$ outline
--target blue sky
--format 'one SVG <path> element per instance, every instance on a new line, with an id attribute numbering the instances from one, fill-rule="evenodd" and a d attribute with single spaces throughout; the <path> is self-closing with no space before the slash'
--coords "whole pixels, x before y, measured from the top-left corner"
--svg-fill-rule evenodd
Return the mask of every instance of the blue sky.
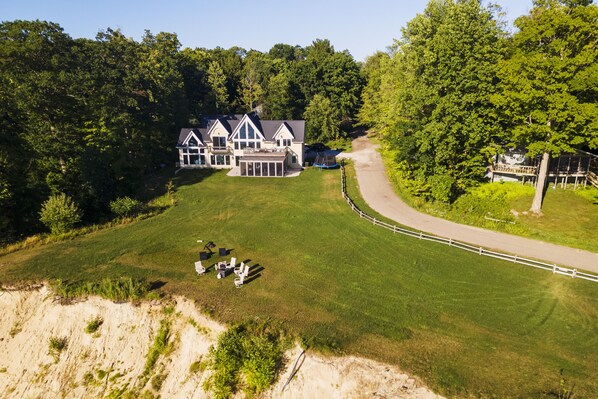
<path id="1" fill-rule="evenodd" d="M 127 36 L 139 40 L 146 28 L 155 33 L 162 31 L 176 32 L 183 47 L 228 48 L 235 45 L 248 49 L 266 51 L 277 43 L 307 46 L 316 38 L 329 39 L 337 51 L 347 49 L 360 62 L 377 50 L 383 50 L 400 36 L 402 27 L 417 14 L 425 9 L 428 0 L 395 1 L 389 0 L 298 0 L 294 1 L 276 0 L 256 0 L 252 1 L 230 0 L 119 0 L 74 1 L 70 0 L 0 0 L 0 17 L 2 21 L 18 19 L 40 19 L 59 23 L 71 37 L 94 38 L 97 32 L 109 28 L 119 28 Z M 532 0 L 495 0 L 506 12 L 508 22 L 528 12 L 532 5 Z"/>

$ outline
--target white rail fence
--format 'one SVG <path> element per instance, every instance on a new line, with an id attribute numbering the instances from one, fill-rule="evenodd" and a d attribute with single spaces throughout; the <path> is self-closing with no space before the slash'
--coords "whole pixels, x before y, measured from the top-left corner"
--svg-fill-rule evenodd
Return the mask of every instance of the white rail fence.
<path id="1" fill-rule="evenodd" d="M 379 226 L 393 232 L 424 240 L 440 243 L 463 250 L 481 255 L 513 262 L 520 264 L 550 271 L 555 274 L 559 274 L 575 278 L 579 278 L 595 282 L 598 282 L 598 276 L 573 269 L 526 258 L 516 255 L 507 254 L 494 251 L 481 247 L 475 246 L 451 239 L 423 233 L 424 232 L 406 229 L 395 225 L 391 225 L 368 215 L 356 206 L 346 192 L 346 180 L 344 167 L 341 165 L 341 176 L 342 194 L 347 203 L 360 217 L 365 219 L 377 226 Z"/>

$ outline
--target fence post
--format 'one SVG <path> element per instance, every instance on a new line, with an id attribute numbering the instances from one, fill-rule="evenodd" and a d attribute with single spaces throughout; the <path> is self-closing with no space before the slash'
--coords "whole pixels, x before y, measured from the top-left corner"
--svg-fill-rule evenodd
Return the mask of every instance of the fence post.
<path id="1" fill-rule="evenodd" d="M 556 273 L 556 264 L 553 264 L 553 274 Z"/>
<path id="2" fill-rule="evenodd" d="M 396 232 L 396 227 L 397 226 L 393 225 L 393 234 L 394 232 L 396 235 L 397 230 Z"/>
<path id="3" fill-rule="evenodd" d="M 421 241 L 423 234 L 423 232 L 420 231 L 419 238 Z"/>
<path id="4" fill-rule="evenodd" d="M 481 247 L 479 247 L 479 255 L 482 255 L 483 253 L 483 248 Z"/>
<path id="5" fill-rule="evenodd" d="M 578 269 L 573 269 L 572 278 L 576 278 L 577 270 Z"/>
<path id="6" fill-rule="evenodd" d="M 373 224 L 376 225 L 376 218 L 373 218 Z"/>
<path id="7" fill-rule="evenodd" d="M 449 246 L 452 246 L 452 240 L 450 237 L 448 242 Z"/>
<path id="8" fill-rule="evenodd" d="M 514 263 L 517 263 L 517 257 L 518 257 L 516 254 L 513 260 Z"/>

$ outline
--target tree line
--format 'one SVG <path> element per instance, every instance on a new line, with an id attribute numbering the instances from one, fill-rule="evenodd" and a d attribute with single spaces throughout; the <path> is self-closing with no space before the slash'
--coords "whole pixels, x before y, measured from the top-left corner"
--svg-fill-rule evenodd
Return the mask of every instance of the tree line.
<path id="1" fill-rule="evenodd" d="M 126 37 L 118 30 L 108 29 L 99 33 L 95 39 L 72 39 L 56 22 L 20 21 L 4 21 L 0 25 L 0 244 L 43 230 L 40 220 L 41 205 L 51 197 L 75 202 L 83 222 L 88 223 L 100 220 L 110 214 L 110 201 L 135 194 L 147 176 L 176 160 L 174 147 L 181 127 L 197 126 L 204 115 L 237 113 L 259 110 L 265 119 L 308 119 L 307 141 L 333 140 L 343 134 L 342 125 L 349 125 L 359 109 L 364 80 L 360 73 L 360 67 L 348 51 L 336 51 L 328 40 L 317 40 L 307 47 L 277 44 L 266 53 L 235 47 L 228 49 L 182 48 L 176 34 L 164 32 L 153 34 L 148 30 L 139 42 Z"/>
<path id="2" fill-rule="evenodd" d="M 506 30 L 500 8 L 494 5 L 484 6 L 477 0 L 431 0 L 423 13 L 418 15 L 402 29 L 402 40 L 396 40 L 388 52 L 379 52 L 366 60 L 362 71 L 368 82 L 363 91 L 363 105 L 359 112 L 360 123 L 381 133 L 387 149 L 393 154 L 395 166 L 405 187 L 413 194 L 435 201 L 451 202 L 468 188 L 482 181 L 490 158 L 507 148 L 526 148 L 530 156 L 541 156 L 539 177 L 532 211 L 540 212 L 548 165 L 550 157 L 582 148 L 598 149 L 598 8 L 589 0 L 534 0 L 531 12 L 515 20 L 516 31 L 513 35 Z"/>

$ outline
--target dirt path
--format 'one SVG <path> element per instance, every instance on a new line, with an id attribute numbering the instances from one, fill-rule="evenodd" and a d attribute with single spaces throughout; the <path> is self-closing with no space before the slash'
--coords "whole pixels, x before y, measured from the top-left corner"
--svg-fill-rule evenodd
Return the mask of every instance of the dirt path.
<path id="1" fill-rule="evenodd" d="M 459 224 L 425 214 L 417 211 L 405 204 L 395 193 L 386 175 L 385 169 L 377 146 L 365 137 L 361 136 L 353 141 L 353 153 L 340 155 L 354 160 L 357 179 L 361 194 L 370 207 L 382 215 L 391 219 L 403 225 L 429 233 L 504 252 L 594 272 L 598 272 L 598 253 L 548 243 L 540 241 Z"/>

